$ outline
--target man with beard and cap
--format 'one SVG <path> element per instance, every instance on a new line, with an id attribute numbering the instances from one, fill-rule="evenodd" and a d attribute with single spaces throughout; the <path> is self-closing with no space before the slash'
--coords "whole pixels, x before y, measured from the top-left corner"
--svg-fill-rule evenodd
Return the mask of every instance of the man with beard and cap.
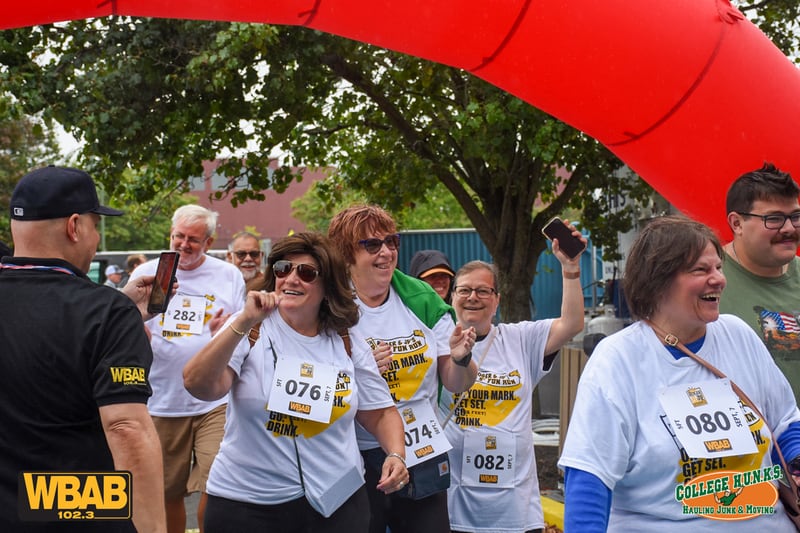
<path id="1" fill-rule="evenodd" d="M 733 233 L 733 240 L 724 247 L 726 253 L 724 271 L 728 284 L 720 300 L 720 312 L 737 315 L 751 327 L 765 343 L 777 365 L 790 382 L 796 398 L 800 403 L 800 326 L 797 321 L 800 310 L 800 262 L 796 256 L 800 237 L 800 187 L 788 173 L 783 172 L 770 163 L 765 163 L 761 168 L 741 175 L 729 188 L 726 201 L 727 222 Z"/>
<path id="2" fill-rule="evenodd" d="M 451 304 L 451 294 L 452 284 L 455 274 L 446 255 L 442 252 L 437 250 L 422 250 L 415 253 L 410 262 L 409 274 L 428 283 L 446 303 Z"/>
<path id="3" fill-rule="evenodd" d="M 259 240 L 254 234 L 243 230 L 235 235 L 229 246 L 229 250 L 227 254 L 228 261 L 236 266 L 241 272 L 248 291 L 253 290 L 260 290 L 265 281 L 265 273 L 261 270 L 262 256 Z"/>

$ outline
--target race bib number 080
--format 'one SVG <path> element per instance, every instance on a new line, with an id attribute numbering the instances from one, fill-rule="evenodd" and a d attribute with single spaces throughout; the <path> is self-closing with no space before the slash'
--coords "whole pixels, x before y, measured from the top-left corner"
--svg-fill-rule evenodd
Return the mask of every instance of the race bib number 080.
<path id="1" fill-rule="evenodd" d="M 724 456 L 745 455 L 757 452 L 757 448 L 746 420 L 740 408 L 738 396 L 732 391 L 730 380 L 724 379 L 664 388 L 660 393 L 659 400 L 676 435 L 690 457 L 697 458 L 710 458 Z"/>

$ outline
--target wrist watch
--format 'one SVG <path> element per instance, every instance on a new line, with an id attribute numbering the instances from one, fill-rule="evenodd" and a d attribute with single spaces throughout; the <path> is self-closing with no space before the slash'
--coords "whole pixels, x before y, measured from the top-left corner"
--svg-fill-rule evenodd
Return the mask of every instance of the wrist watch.
<path id="1" fill-rule="evenodd" d="M 472 352 L 470 351 L 467 355 L 462 358 L 463 359 L 458 360 L 451 356 L 455 364 L 462 367 L 468 367 L 471 361 L 472 356 Z"/>

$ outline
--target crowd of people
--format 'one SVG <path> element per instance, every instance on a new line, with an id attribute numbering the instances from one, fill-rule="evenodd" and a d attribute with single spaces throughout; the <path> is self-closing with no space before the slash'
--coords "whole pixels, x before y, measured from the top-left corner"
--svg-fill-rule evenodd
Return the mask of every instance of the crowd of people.
<path id="1" fill-rule="evenodd" d="M 231 240 L 226 261 L 209 256 L 218 214 L 198 205 L 181 206 L 173 214 L 168 242 L 179 255 L 174 293 L 165 312 L 152 315 L 146 308 L 159 261 L 131 256 L 127 270 L 114 266 L 104 287 L 85 277 L 99 241 L 99 217 L 124 214 L 99 203 L 93 178 L 78 169 L 48 166 L 29 172 L 17 185 L 9 202 L 13 248 L 0 248 L 1 337 L 0 386 L 0 421 L 7 430 L 0 439 L 0 530 L 47 531 L 71 521 L 77 530 L 185 532 L 185 495 L 199 492 L 199 530 L 211 533 L 244 531 L 402 533 L 537 533 L 545 528 L 531 428 L 534 388 L 551 369 L 562 347 L 584 329 L 584 297 L 580 279 L 581 254 L 569 258 L 555 238 L 551 248 L 561 267 L 561 314 L 556 318 L 497 324 L 501 276 L 490 262 L 470 261 L 455 269 L 441 250 L 418 250 L 406 274 L 397 268 L 401 238 L 392 215 L 376 205 L 353 205 L 334 215 L 326 235 L 302 231 L 278 240 L 266 254 L 257 235 L 244 230 Z M 626 259 L 623 294 L 636 322 L 599 342 L 583 372 L 559 463 L 564 472 L 565 531 L 578 532 L 674 530 L 796 531 L 777 492 L 778 482 L 800 482 L 800 340 L 799 185 L 787 174 L 769 163 L 733 181 L 725 209 L 734 240 L 724 244 L 708 226 L 676 214 L 653 219 L 639 232 Z M 130 472 L 129 516 L 110 521 L 62 509 L 43 516 L 33 501 L 45 490 L 35 476 L 82 472 L 69 490 L 99 473 Z M 586 238 L 566 220 L 568 231 L 586 247 Z M 98 506 L 103 490 L 98 485 L 91 505 Z"/>

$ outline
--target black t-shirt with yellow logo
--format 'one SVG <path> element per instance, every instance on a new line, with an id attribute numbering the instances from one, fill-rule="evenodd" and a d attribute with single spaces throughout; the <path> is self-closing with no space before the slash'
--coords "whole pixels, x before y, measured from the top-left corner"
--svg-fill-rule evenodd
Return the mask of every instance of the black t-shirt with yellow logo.
<path id="1" fill-rule="evenodd" d="M 102 427 L 98 407 L 122 403 L 146 403 L 151 392 L 147 377 L 153 358 L 139 312 L 130 299 L 116 290 L 95 284 L 70 263 L 59 260 L 7 258 L 0 268 L 0 426 L 0 516 L 0 531 L 40 531 L 66 525 L 43 522 L 20 521 L 18 514 L 18 486 L 20 475 L 26 472 L 110 472 L 114 470 L 113 460 Z M 75 530 L 133 531 L 131 520 L 74 520 Z M 88 496 L 103 497 L 82 486 Z M 74 519 L 77 508 L 62 515 Z M 41 494 L 40 506 L 46 506 L 46 498 Z"/>

